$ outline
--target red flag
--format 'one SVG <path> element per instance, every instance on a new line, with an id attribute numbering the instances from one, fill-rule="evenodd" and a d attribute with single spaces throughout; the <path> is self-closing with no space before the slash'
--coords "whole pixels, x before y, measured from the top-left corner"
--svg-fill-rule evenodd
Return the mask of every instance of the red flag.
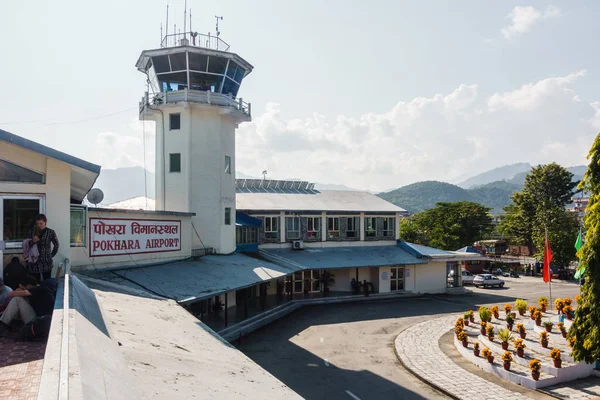
<path id="1" fill-rule="evenodd" d="M 551 281 L 550 263 L 551 263 L 552 258 L 552 254 L 549 243 L 547 234 L 546 232 L 545 241 L 544 260 L 543 275 L 543 279 L 546 283 L 550 281 Z"/>

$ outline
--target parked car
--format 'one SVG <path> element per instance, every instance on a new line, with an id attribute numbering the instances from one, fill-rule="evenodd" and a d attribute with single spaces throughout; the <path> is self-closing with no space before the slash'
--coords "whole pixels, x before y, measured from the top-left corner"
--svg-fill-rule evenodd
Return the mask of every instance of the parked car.
<path id="1" fill-rule="evenodd" d="M 462 281 L 463 285 L 468 284 L 473 284 L 474 277 L 475 277 L 471 272 L 464 270 L 462 270 Z M 448 275 L 448 283 L 452 284 L 453 282 L 454 284 L 454 278 L 455 272 L 453 269 Z"/>
<path id="2" fill-rule="evenodd" d="M 495 286 L 500 287 L 504 287 L 505 281 L 491 274 L 482 274 L 474 277 L 473 284 L 476 288 L 483 287 L 485 288 Z"/>

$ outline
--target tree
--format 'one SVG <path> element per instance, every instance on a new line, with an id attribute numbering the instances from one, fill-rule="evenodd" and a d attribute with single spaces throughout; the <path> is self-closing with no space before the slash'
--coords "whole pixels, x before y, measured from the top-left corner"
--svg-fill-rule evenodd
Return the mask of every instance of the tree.
<path id="1" fill-rule="evenodd" d="M 503 234 L 512 238 L 518 244 L 528 246 L 531 255 L 538 248 L 538 257 L 542 259 L 546 228 L 548 231 L 548 235 L 553 254 L 553 264 L 562 266 L 568 264 L 575 256 L 574 248 L 568 245 L 568 237 L 574 234 L 578 228 L 577 221 L 566 211 L 565 207 L 571 200 L 576 183 L 572 181 L 573 174 L 561 166 L 555 163 L 540 165 L 532 169 L 526 177 L 523 189 L 519 192 L 514 193 L 512 197 L 513 204 L 505 207 L 506 216 L 501 222 L 499 229 Z"/>
<path id="2" fill-rule="evenodd" d="M 434 208 L 421 212 L 401 221 L 400 226 L 400 237 L 405 241 L 429 246 L 446 250 L 456 250 L 464 246 L 471 245 L 491 231 L 492 216 L 488 213 L 491 209 L 477 203 L 461 201 L 449 203 L 441 202 L 436 204 Z"/>
<path id="3" fill-rule="evenodd" d="M 590 163 L 583 179 L 580 183 L 579 188 L 591 191 L 590 198 L 586 211 L 585 227 L 586 231 L 584 246 L 579 250 L 578 254 L 580 261 L 586 268 L 581 294 L 573 323 L 567 336 L 576 338 L 573 348 L 573 356 L 576 361 L 585 361 L 589 363 L 600 360 L 600 310 L 598 306 L 600 302 L 600 255 L 598 251 L 600 245 L 600 136 L 598 134 L 587 157 Z"/>

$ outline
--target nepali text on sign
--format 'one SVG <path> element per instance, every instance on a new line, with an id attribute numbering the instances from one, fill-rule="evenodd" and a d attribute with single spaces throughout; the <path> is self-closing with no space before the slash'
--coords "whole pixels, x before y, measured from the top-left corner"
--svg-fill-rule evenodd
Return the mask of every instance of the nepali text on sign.
<path id="1" fill-rule="evenodd" d="M 98 218 L 90 218 L 89 230 L 90 234 L 89 249 L 91 257 L 108 256 L 175 251 L 181 250 L 181 221 L 163 220 L 149 220 Z"/>

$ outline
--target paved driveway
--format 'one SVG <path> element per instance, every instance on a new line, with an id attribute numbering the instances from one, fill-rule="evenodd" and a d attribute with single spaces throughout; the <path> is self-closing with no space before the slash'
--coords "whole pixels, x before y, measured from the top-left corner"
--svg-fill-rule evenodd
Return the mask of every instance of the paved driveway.
<path id="1" fill-rule="evenodd" d="M 533 279 L 520 278 L 508 281 L 504 289 L 475 289 L 472 295 L 456 297 L 438 297 L 306 307 L 256 332 L 242 342 L 240 349 L 256 362 L 306 399 L 442 399 L 446 397 L 430 388 L 401 367 L 394 352 L 393 343 L 396 337 L 401 331 L 418 322 L 445 315 L 460 313 L 467 309 L 475 309 L 480 305 L 514 303 L 515 298 L 523 298 L 532 301 L 547 293 L 547 285 Z M 578 293 L 578 286 L 571 284 L 554 284 L 553 297 L 573 296 Z"/>

